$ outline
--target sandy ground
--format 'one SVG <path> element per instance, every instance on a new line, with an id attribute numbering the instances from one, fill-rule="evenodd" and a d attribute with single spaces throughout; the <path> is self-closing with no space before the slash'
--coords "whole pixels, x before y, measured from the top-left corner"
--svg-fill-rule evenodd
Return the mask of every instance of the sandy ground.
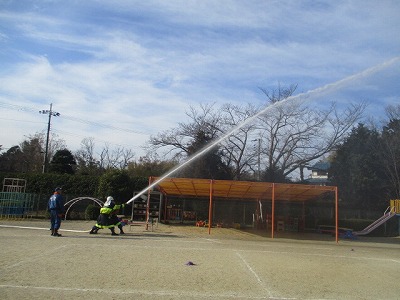
<path id="1" fill-rule="evenodd" d="M 25 220 L 21 221 L 2 219 L 0 225 L 0 299 L 193 299 L 400 299 L 400 238 L 374 238 L 362 237 L 357 240 L 340 240 L 338 245 L 331 236 L 314 234 L 292 235 L 280 234 L 273 239 L 234 229 L 213 228 L 209 236 L 207 228 L 172 226 L 160 224 L 152 230 L 145 230 L 144 226 L 125 227 L 126 235 L 111 236 L 109 230 L 102 230 L 96 235 L 87 234 L 94 222 L 78 221 L 65 221 L 62 225 L 62 237 L 51 237 L 47 221 Z"/>

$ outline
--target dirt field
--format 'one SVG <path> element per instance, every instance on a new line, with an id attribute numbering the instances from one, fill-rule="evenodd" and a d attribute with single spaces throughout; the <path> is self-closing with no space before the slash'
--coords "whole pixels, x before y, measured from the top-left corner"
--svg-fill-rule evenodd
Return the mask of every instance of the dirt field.
<path id="1" fill-rule="evenodd" d="M 362 237 L 357 240 L 342 240 L 337 244 L 331 236 L 308 234 L 289 236 L 281 234 L 272 239 L 233 229 L 213 228 L 209 236 L 207 228 L 169 226 L 160 224 L 152 231 L 140 226 L 125 227 L 126 235 L 111 236 L 110 231 L 102 230 L 96 235 L 87 234 L 94 222 L 76 221 L 63 221 L 61 232 L 63 237 L 50 237 L 49 222 L 30 220 L 18 221 L 3 219 L 0 224 L 0 299 L 217 299 L 400 299 L 400 238 L 374 238 Z M 186 265 L 189 261 L 195 265 Z"/>

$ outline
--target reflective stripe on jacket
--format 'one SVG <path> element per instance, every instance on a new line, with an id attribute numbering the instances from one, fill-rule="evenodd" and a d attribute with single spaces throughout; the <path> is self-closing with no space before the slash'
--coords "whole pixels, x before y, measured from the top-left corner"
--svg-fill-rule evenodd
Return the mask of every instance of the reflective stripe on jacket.
<path id="1" fill-rule="evenodd" d="M 112 208 L 108 207 L 102 207 L 100 210 L 100 214 L 106 214 L 108 215 L 115 211 L 116 211 L 124 207 L 124 204 L 120 205 L 116 205 Z"/>

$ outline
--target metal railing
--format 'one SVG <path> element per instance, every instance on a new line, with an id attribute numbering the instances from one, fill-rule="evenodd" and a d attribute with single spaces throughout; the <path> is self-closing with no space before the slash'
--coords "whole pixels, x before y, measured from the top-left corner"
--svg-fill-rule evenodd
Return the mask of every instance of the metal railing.
<path id="1" fill-rule="evenodd" d="M 36 198 L 34 194 L 23 193 L 13 192 L 0 192 L 0 217 L 27 217 L 32 214 L 34 210 L 35 202 L 35 198 Z"/>

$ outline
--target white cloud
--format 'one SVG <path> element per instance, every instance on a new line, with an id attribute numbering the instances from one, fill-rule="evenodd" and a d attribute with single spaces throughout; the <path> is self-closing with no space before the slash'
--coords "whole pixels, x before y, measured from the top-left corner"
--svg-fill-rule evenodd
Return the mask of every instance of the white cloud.
<path id="1" fill-rule="evenodd" d="M 51 102 L 62 117 L 54 121 L 54 129 L 63 131 L 68 145 L 72 148 L 79 147 L 80 139 L 91 136 L 100 140 L 137 147 L 142 146 L 151 134 L 175 127 L 177 123 L 185 119 L 185 109 L 201 102 L 247 102 L 262 103 L 264 98 L 258 87 L 275 88 L 279 85 L 299 84 L 299 92 L 311 90 L 346 77 L 397 56 L 400 49 L 400 39 L 397 33 L 400 23 L 397 14 L 400 4 L 390 1 L 341 1 L 330 2 L 306 1 L 189 1 L 88 1 L 64 3 L 61 10 L 59 2 L 38 2 L 34 6 L 3 5 L 0 16 L 0 64 L 5 66 L 0 72 L 0 101 L 36 109 L 35 117 L 24 115 L 25 118 L 44 123 L 22 123 L 0 119 L 0 124 L 8 129 L 0 135 L 0 144 L 14 145 L 26 135 L 42 129 L 46 122 L 36 111 L 47 108 Z M 367 91 L 380 103 L 389 104 L 398 94 L 399 69 L 390 68 L 368 82 L 359 82 L 354 90 L 349 90 L 347 95 L 365 97 Z M 110 125 L 130 130 L 125 132 L 77 121 L 71 118 Z M 1 111 L 15 119 L 21 119 L 21 113 L 0 107 Z"/>

